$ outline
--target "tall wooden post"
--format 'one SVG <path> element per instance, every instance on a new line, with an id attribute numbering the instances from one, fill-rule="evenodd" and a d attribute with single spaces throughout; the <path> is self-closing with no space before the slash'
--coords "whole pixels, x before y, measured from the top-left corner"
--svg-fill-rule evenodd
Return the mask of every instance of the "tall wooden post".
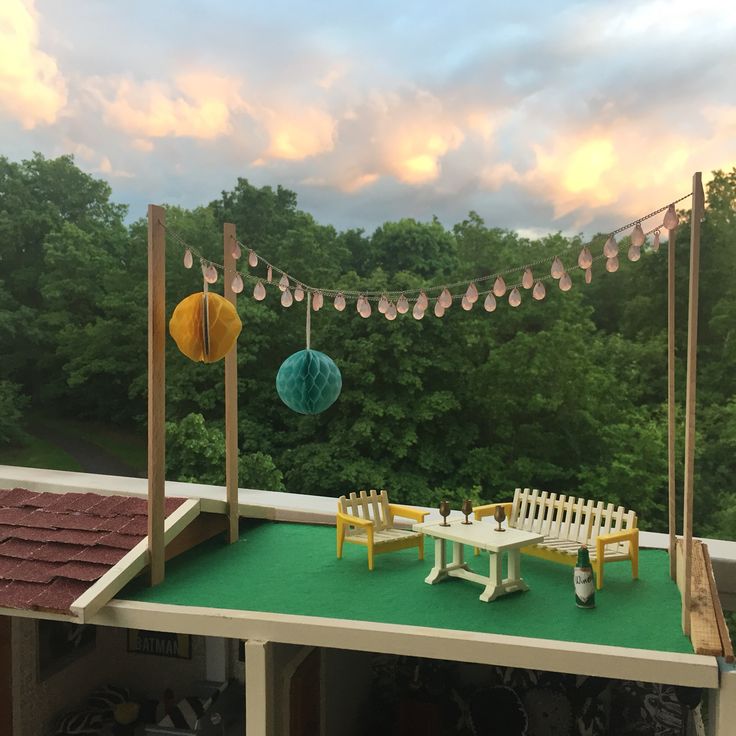
<path id="1" fill-rule="evenodd" d="M 698 319 L 699 270 L 699 255 L 701 222 L 704 212 L 704 196 L 701 172 L 696 172 L 693 177 L 693 190 L 691 220 L 690 271 L 688 326 L 685 443 L 683 532 L 684 536 L 684 585 L 682 615 L 683 632 L 689 636 L 691 627 L 690 614 L 692 579 L 693 488 L 694 473 L 696 392 Z"/>
<path id="2" fill-rule="evenodd" d="M 225 418 L 226 462 L 226 489 L 228 513 L 228 543 L 234 543 L 239 537 L 238 488 L 238 463 L 237 380 L 237 340 L 225 357 Z M 236 229 L 234 224 L 225 223 L 223 229 L 224 259 L 224 297 L 235 306 L 237 298 L 231 287 L 236 270 L 236 261 L 233 255 L 233 247 L 236 243 Z"/>
<path id="3" fill-rule="evenodd" d="M 165 211 L 161 206 L 149 205 L 148 210 L 148 548 L 150 560 L 150 585 L 156 585 L 164 581 L 165 550 L 164 545 L 165 487 Z"/>
<path id="4" fill-rule="evenodd" d="M 676 456 L 675 434 L 676 430 L 675 379 L 675 271 L 677 226 L 669 230 L 668 245 L 668 471 L 669 549 L 670 573 L 672 580 L 676 579 L 676 478 L 675 468 Z"/>

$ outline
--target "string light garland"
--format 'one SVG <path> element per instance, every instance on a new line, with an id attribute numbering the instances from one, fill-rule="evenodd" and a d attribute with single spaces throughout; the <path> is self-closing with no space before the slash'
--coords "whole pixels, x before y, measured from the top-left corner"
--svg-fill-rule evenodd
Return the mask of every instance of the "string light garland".
<path id="1" fill-rule="evenodd" d="M 232 255 L 237 261 L 246 251 L 248 268 L 265 267 L 265 277 L 256 275 L 247 270 L 235 272 L 231 286 L 234 293 L 242 293 L 246 281 L 254 283 L 253 298 L 261 302 L 267 295 L 266 284 L 273 284 L 276 276 L 282 306 L 286 308 L 307 298 L 307 306 L 316 312 L 323 307 L 325 298 L 332 299 L 336 311 L 344 311 L 349 302 L 355 302 L 358 314 L 365 319 L 372 315 L 374 302 L 378 312 L 391 321 L 410 311 L 415 319 L 422 319 L 433 301 L 434 315 L 441 318 L 457 299 L 465 311 L 470 311 L 483 296 L 484 311 L 491 312 L 497 308 L 497 300 L 506 297 L 511 307 L 518 307 L 522 301 L 522 291 L 531 291 L 532 299 L 539 301 L 545 298 L 547 291 L 544 282 L 557 281 L 561 291 L 569 291 L 572 286 L 571 271 L 583 270 L 586 285 L 592 282 L 592 264 L 605 259 L 605 268 L 611 274 L 619 269 L 619 250 L 616 235 L 632 229 L 627 257 L 633 262 L 638 261 L 648 236 L 654 235 L 650 250 L 655 253 L 659 252 L 661 228 L 671 231 L 679 223 L 675 205 L 693 195 L 688 193 L 644 216 L 611 231 L 600 254 L 594 256 L 588 244 L 583 246 L 575 263 L 565 263 L 559 254 L 522 265 L 466 280 L 402 290 L 350 290 L 318 287 L 309 285 L 266 260 L 252 248 L 233 238 Z M 223 265 L 206 258 L 172 229 L 163 225 L 166 230 L 184 249 L 184 266 L 191 269 L 195 258 L 199 259 L 205 283 L 212 284 L 217 281 L 219 271 L 224 272 Z M 645 231 L 641 223 L 665 211 L 662 223 Z M 518 282 L 507 283 L 506 276 L 522 274 Z"/>

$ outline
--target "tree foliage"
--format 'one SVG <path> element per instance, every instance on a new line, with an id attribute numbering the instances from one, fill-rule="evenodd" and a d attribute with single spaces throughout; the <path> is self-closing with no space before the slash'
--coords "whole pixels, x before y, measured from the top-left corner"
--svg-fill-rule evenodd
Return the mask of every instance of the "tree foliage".
<path id="1" fill-rule="evenodd" d="M 573 290 L 564 295 L 549 281 L 547 299 L 537 304 L 526 292 L 518 310 L 503 303 L 490 315 L 479 304 L 469 313 L 454 305 L 443 318 L 359 319 L 352 305 L 342 314 L 327 306 L 312 316 L 312 345 L 334 358 L 343 375 L 343 392 L 332 408 L 318 416 L 297 416 L 277 400 L 274 375 L 285 358 L 304 347 L 304 304 L 283 310 L 275 288 L 261 304 L 245 293 L 237 305 L 244 327 L 238 345 L 240 485 L 331 496 L 366 487 L 389 488 L 394 499 L 409 503 L 506 499 L 515 486 L 535 486 L 624 504 L 639 511 L 643 528 L 665 529 L 667 508 L 666 399 L 666 247 L 658 256 L 645 251 L 638 264 L 622 258 L 620 273 L 609 275 L 597 264 L 589 287 L 575 274 Z M 8 437 L 28 396 L 36 408 L 145 427 L 146 375 L 146 221 L 124 224 L 125 208 L 111 202 L 108 184 L 82 173 L 68 156 L 50 160 L 38 155 L 17 164 L 0 157 L 0 258 L 5 265 L 0 292 L 0 333 L 4 362 L 0 396 L 0 438 Z M 448 231 L 439 221 L 402 220 L 381 225 L 372 234 L 323 226 L 298 208 L 296 194 L 284 188 L 256 187 L 241 179 L 208 205 L 189 210 L 167 206 L 167 227 L 216 262 L 221 260 L 223 222 L 235 223 L 240 241 L 309 284 L 351 289 L 398 290 L 445 284 L 560 255 L 565 263 L 575 263 L 582 240 L 553 234 L 535 241 L 486 224 L 475 211 Z M 733 458 L 736 446 L 736 251 L 733 241 L 736 195 L 736 172 L 713 172 L 702 231 L 696 532 L 735 535 Z M 224 483 L 223 368 L 189 362 L 167 339 L 168 478 Z M 678 403 L 683 406 L 689 246 L 689 213 L 684 211 L 673 249 L 677 265 Z M 168 237 L 166 314 L 187 294 L 202 289 L 198 272 L 183 269 L 181 243 Z M 606 235 L 593 238 L 598 253 Z"/>
<path id="2" fill-rule="evenodd" d="M 22 439 L 24 435 L 22 418 L 24 410 L 28 402 L 27 397 L 20 393 L 20 385 L 4 380 L 0 380 L 0 446 Z"/>

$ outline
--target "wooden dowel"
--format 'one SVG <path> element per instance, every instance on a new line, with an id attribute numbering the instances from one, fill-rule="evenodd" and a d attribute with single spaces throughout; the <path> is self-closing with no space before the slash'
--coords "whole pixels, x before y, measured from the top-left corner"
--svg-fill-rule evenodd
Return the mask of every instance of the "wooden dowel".
<path id="1" fill-rule="evenodd" d="M 675 382 L 675 274 L 677 226 L 669 231 L 668 246 L 668 372 L 668 507 L 670 575 L 672 579 L 676 581 L 676 557 L 675 548 L 677 531 L 676 526 L 676 474 L 675 470 L 676 456 L 675 434 L 676 429 Z"/>
<path id="2" fill-rule="evenodd" d="M 226 462 L 226 490 L 228 514 L 228 542 L 233 543 L 239 538 L 238 489 L 238 432 L 237 379 L 237 340 L 225 357 L 225 418 Z M 236 307 L 237 296 L 232 289 L 232 283 L 236 270 L 236 261 L 232 253 L 233 247 L 236 243 L 236 229 L 234 224 L 225 223 L 223 228 L 224 264 L 224 297 Z"/>
<path id="3" fill-rule="evenodd" d="M 148 210 L 148 521 L 148 546 L 150 557 L 150 585 L 156 585 L 164 581 L 165 554 L 164 531 L 165 509 L 165 327 L 165 211 L 161 206 L 149 205 Z"/>
<path id="4" fill-rule="evenodd" d="M 684 633 L 689 635 L 691 628 L 690 615 L 692 580 L 692 556 L 695 432 L 697 356 L 698 324 L 699 259 L 701 221 L 704 211 L 704 198 L 701 172 L 696 172 L 693 177 L 693 193 L 691 219 L 690 268 L 686 394 L 684 491 L 683 529 L 685 550 L 684 557 L 685 568 L 682 619 Z"/>

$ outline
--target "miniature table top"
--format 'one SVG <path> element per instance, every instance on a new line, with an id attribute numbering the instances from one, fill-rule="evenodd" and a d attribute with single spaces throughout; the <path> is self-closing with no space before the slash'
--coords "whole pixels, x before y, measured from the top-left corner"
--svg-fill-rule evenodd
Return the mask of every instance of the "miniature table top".
<path id="1" fill-rule="evenodd" d="M 469 545 L 496 553 L 503 550 L 513 549 L 542 542 L 545 536 L 511 528 L 507 528 L 502 531 L 496 531 L 496 523 L 484 523 L 477 521 L 467 525 L 458 520 L 450 521 L 448 526 L 443 526 L 441 522 L 427 522 L 414 524 L 412 528 L 429 536 Z"/>

